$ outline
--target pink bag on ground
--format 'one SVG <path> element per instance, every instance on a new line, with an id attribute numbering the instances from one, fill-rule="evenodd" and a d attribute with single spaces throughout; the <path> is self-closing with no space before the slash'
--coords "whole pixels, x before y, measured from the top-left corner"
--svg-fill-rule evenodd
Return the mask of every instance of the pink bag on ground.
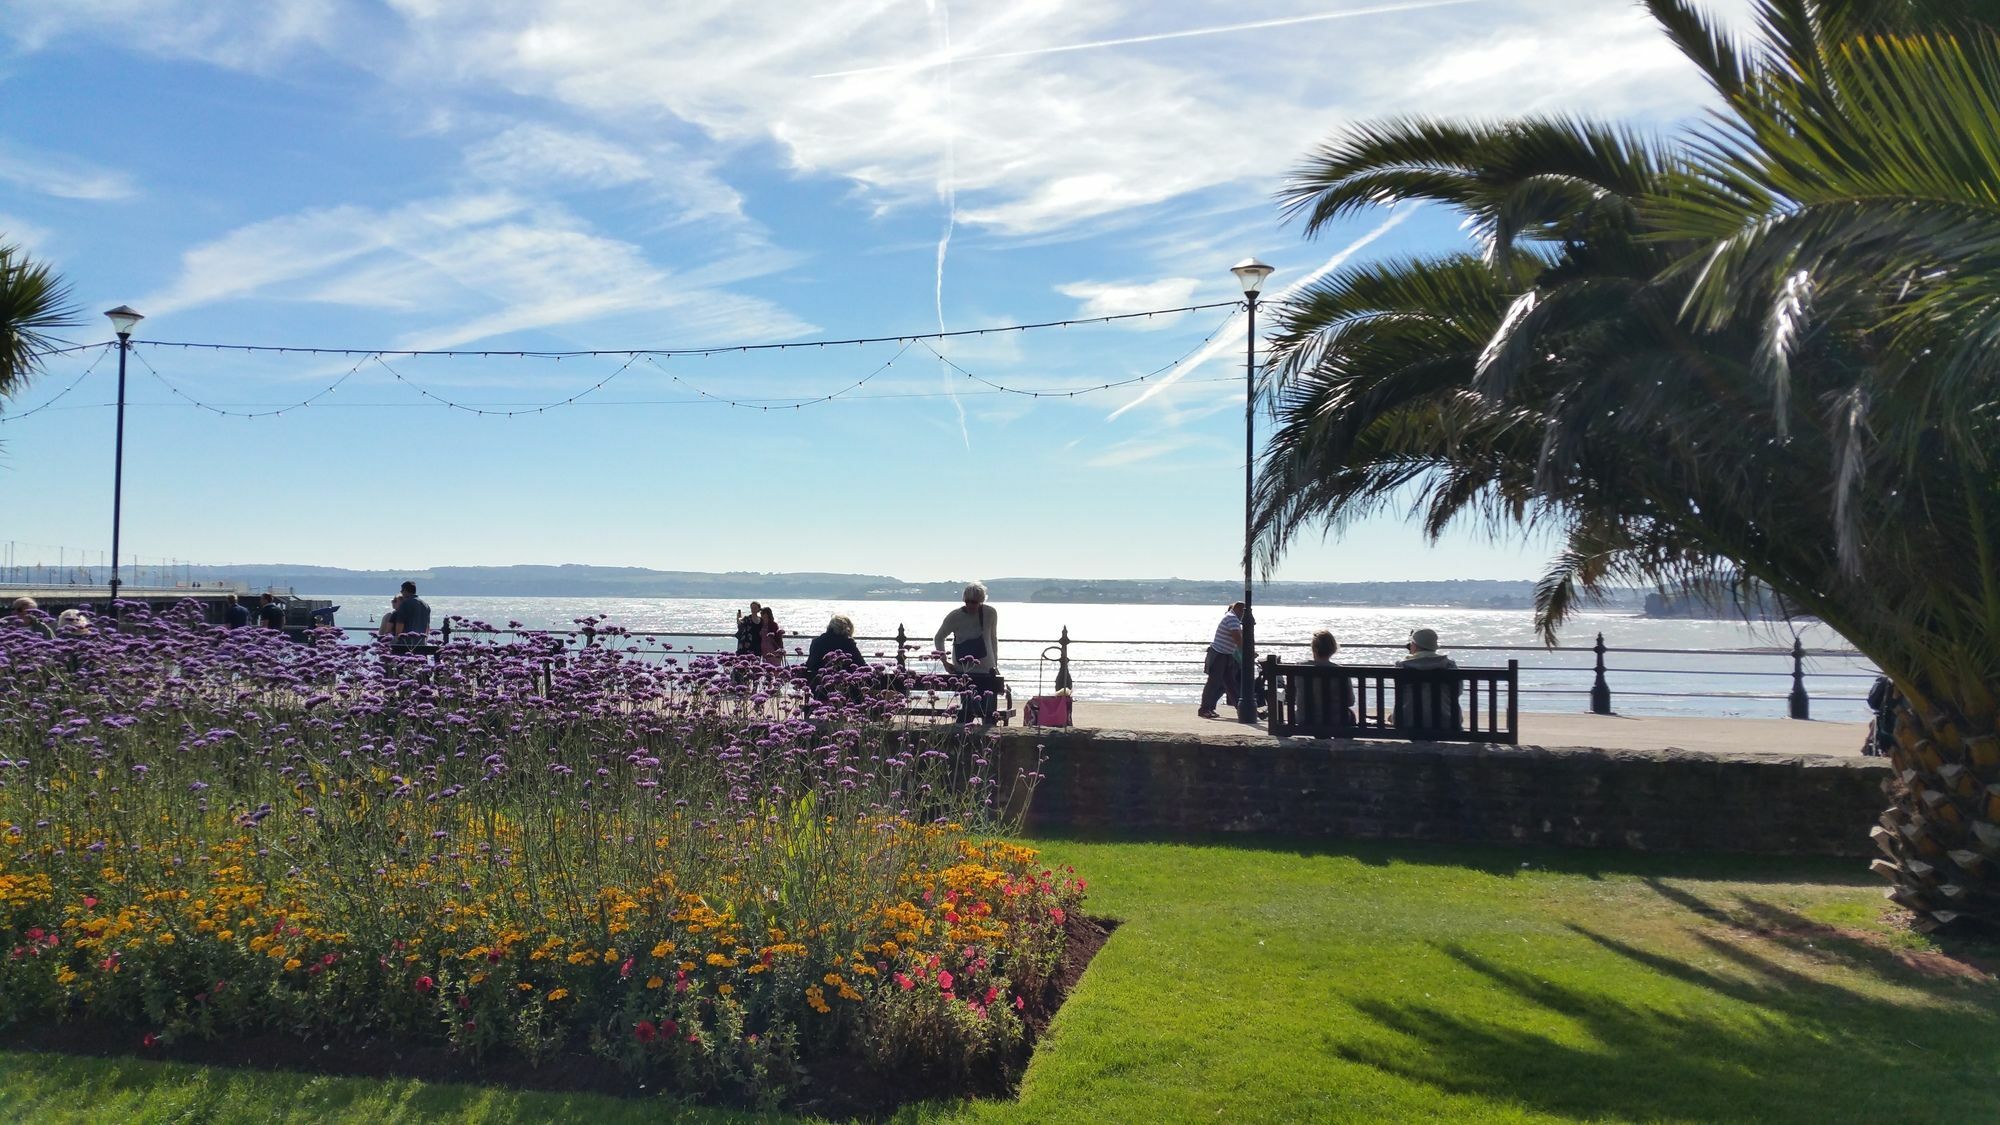
<path id="1" fill-rule="evenodd" d="M 1026 722 L 1031 725 L 1055 727 L 1067 727 L 1072 724 L 1071 697 L 1066 694 L 1035 696 L 1028 703 L 1024 715 Z"/>

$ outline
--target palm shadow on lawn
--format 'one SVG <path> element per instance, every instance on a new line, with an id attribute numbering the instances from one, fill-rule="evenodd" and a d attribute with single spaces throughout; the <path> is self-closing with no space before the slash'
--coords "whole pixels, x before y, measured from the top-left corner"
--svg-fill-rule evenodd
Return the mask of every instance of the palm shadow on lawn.
<path id="1" fill-rule="evenodd" d="M 1402 865 L 1463 868 L 1497 876 L 1517 876 L 1531 871 L 1595 878 L 1638 876 L 1648 879 L 1686 878 L 1744 883 L 1809 883 L 1878 887 L 1883 883 L 1867 868 L 1867 857 L 1791 856 L 1713 851 L 1693 852 L 1571 847 L 1553 845 L 1393 839 L 1363 840 L 1331 838 L 1319 840 L 1255 833 L 1213 833 L 1187 834 L 1120 830 L 1038 829 L 1022 833 L 1022 841 L 1040 847 L 1065 843 L 1154 845 L 1228 849 L 1302 858 L 1347 858 L 1371 867 Z"/>
<path id="2" fill-rule="evenodd" d="M 1510 1101 L 1544 1112 L 1590 1119 L 1987 1120 L 2000 1102 L 2000 988 L 1981 967 L 1957 954 L 1989 955 L 1995 946 L 1979 939 L 1946 944 L 1944 953 L 1915 954 L 1885 946 L 1867 934 L 1830 927 L 1779 905 L 1738 896 L 1725 906 L 1647 879 L 1660 895 L 1720 926 L 1686 926 L 1701 953 L 1682 956 L 1649 950 L 1578 924 L 1568 929 L 1638 971 L 1618 994 L 1562 981 L 1566 966 L 1553 962 L 1544 975 L 1505 965 L 1456 943 L 1435 948 L 1533 1012 L 1533 1019 L 1503 1023 L 1465 1015 L 1434 1003 L 1395 1003 L 1361 995 L 1348 1001 L 1379 1028 L 1327 1048 L 1341 1058 L 1451 1093 Z M 1780 950 L 1921 994 L 1915 1001 L 1871 994 L 1783 963 Z M 1552 1015 L 1574 1028 L 1568 1043 L 1515 1024 L 1548 1021 Z M 1700 991 L 1664 997 L 1648 973 Z"/>

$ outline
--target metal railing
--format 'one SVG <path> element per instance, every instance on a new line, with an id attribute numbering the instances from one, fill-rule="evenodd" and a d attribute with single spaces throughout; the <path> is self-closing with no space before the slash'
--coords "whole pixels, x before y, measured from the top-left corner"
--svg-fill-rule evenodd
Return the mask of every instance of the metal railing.
<path id="1" fill-rule="evenodd" d="M 1878 673 L 1860 652 L 1847 648 L 1809 649 L 1796 637 L 1790 647 L 1691 649 L 1610 646 L 1600 632 L 1592 645 L 1454 645 L 1453 653 L 1490 653 L 1532 657 L 1590 656 L 1588 665 L 1522 661 L 1525 677 L 1577 676 L 1578 686 L 1521 686 L 1521 695 L 1579 697 L 1593 714 L 1611 714 L 1615 697 L 1785 702 L 1790 719 L 1810 720 L 1813 701 L 1864 704 L 1866 696 L 1823 691 L 1815 697 L 1806 681 L 1872 681 Z M 1056 638 L 1007 640 L 1009 646 L 1024 646 L 1054 668 L 1052 690 L 1075 690 L 1080 669 L 1084 685 L 1199 688 L 1205 680 L 1172 678 L 1169 668 L 1199 670 L 1208 641 L 1072 638 L 1065 625 Z M 733 652 L 736 633 L 689 630 L 502 629 L 454 630 L 448 617 L 438 635 L 444 644 L 454 639 L 534 634 L 583 639 L 585 644 L 615 644 L 623 638 L 693 642 L 678 651 L 709 654 Z M 1613 680 L 1620 676 L 1790 678 L 1789 690 L 1783 693 L 1660 690 L 1646 687 L 1624 687 L 1614 692 Z M 1622 657 L 1725 658 L 1736 661 L 1769 661 L 1778 666 L 1765 669 L 1718 669 L 1711 667 L 1657 667 L 1661 660 L 1623 666 L 1615 658 Z M 912 641 L 902 624 L 893 636 L 855 636 L 858 645 L 892 645 L 896 667 L 907 668 L 913 656 L 921 661 L 932 651 L 927 641 Z M 1092 665 L 1159 667 L 1164 675 L 1125 680 L 1088 675 Z M 1092 645 L 1161 652 L 1160 656 L 1089 656 Z M 1343 643 L 1341 651 L 1404 652 L 1402 643 Z M 1310 650 L 1307 642 L 1277 642 L 1259 646 L 1262 653 L 1303 654 Z M 1847 661 L 1854 671 L 1808 669 L 1808 661 Z M 344 632 L 373 635 L 375 627 L 346 626 Z M 674 645 L 639 653 L 665 655 Z"/>

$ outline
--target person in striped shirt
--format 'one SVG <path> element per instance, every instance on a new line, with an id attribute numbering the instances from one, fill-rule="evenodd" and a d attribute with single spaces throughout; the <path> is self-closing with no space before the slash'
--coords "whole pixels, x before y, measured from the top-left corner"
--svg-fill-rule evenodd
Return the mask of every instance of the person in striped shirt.
<path id="1" fill-rule="evenodd" d="M 1216 705 L 1218 699 L 1225 699 L 1232 708 L 1237 707 L 1241 674 L 1240 658 L 1243 605 L 1240 601 L 1231 605 L 1219 623 L 1205 657 L 1206 680 L 1202 693 L 1198 714 L 1205 718 L 1217 718 Z"/>

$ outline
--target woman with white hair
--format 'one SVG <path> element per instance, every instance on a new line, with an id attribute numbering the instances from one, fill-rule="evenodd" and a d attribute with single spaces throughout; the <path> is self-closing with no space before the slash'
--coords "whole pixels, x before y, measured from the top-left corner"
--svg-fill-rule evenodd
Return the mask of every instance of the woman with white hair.
<path id="1" fill-rule="evenodd" d="M 963 588 L 963 605 L 947 613 L 934 638 L 934 653 L 943 659 L 945 637 L 953 637 L 952 656 L 943 662 L 949 670 L 970 676 L 974 686 L 973 697 L 983 702 L 998 694 L 1001 684 L 998 669 L 997 610 L 986 604 L 987 592 L 982 583 L 974 582 Z M 974 709 L 969 706 L 961 718 L 969 717 Z M 991 714 L 988 706 L 979 709 L 982 713 Z"/>
<path id="2" fill-rule="evenodd" d="M 864 659 L 853 637 L 854 627 L 852 621 L 844 615 L 835 615 L 830 620 L 825 631 L 811 642 L 805 667 L 807 674 L 815 679 L 829 658 L 835 654 L 843 654 L 850 660 L 853 667 L 860 668 L 864 663 Z"/>

